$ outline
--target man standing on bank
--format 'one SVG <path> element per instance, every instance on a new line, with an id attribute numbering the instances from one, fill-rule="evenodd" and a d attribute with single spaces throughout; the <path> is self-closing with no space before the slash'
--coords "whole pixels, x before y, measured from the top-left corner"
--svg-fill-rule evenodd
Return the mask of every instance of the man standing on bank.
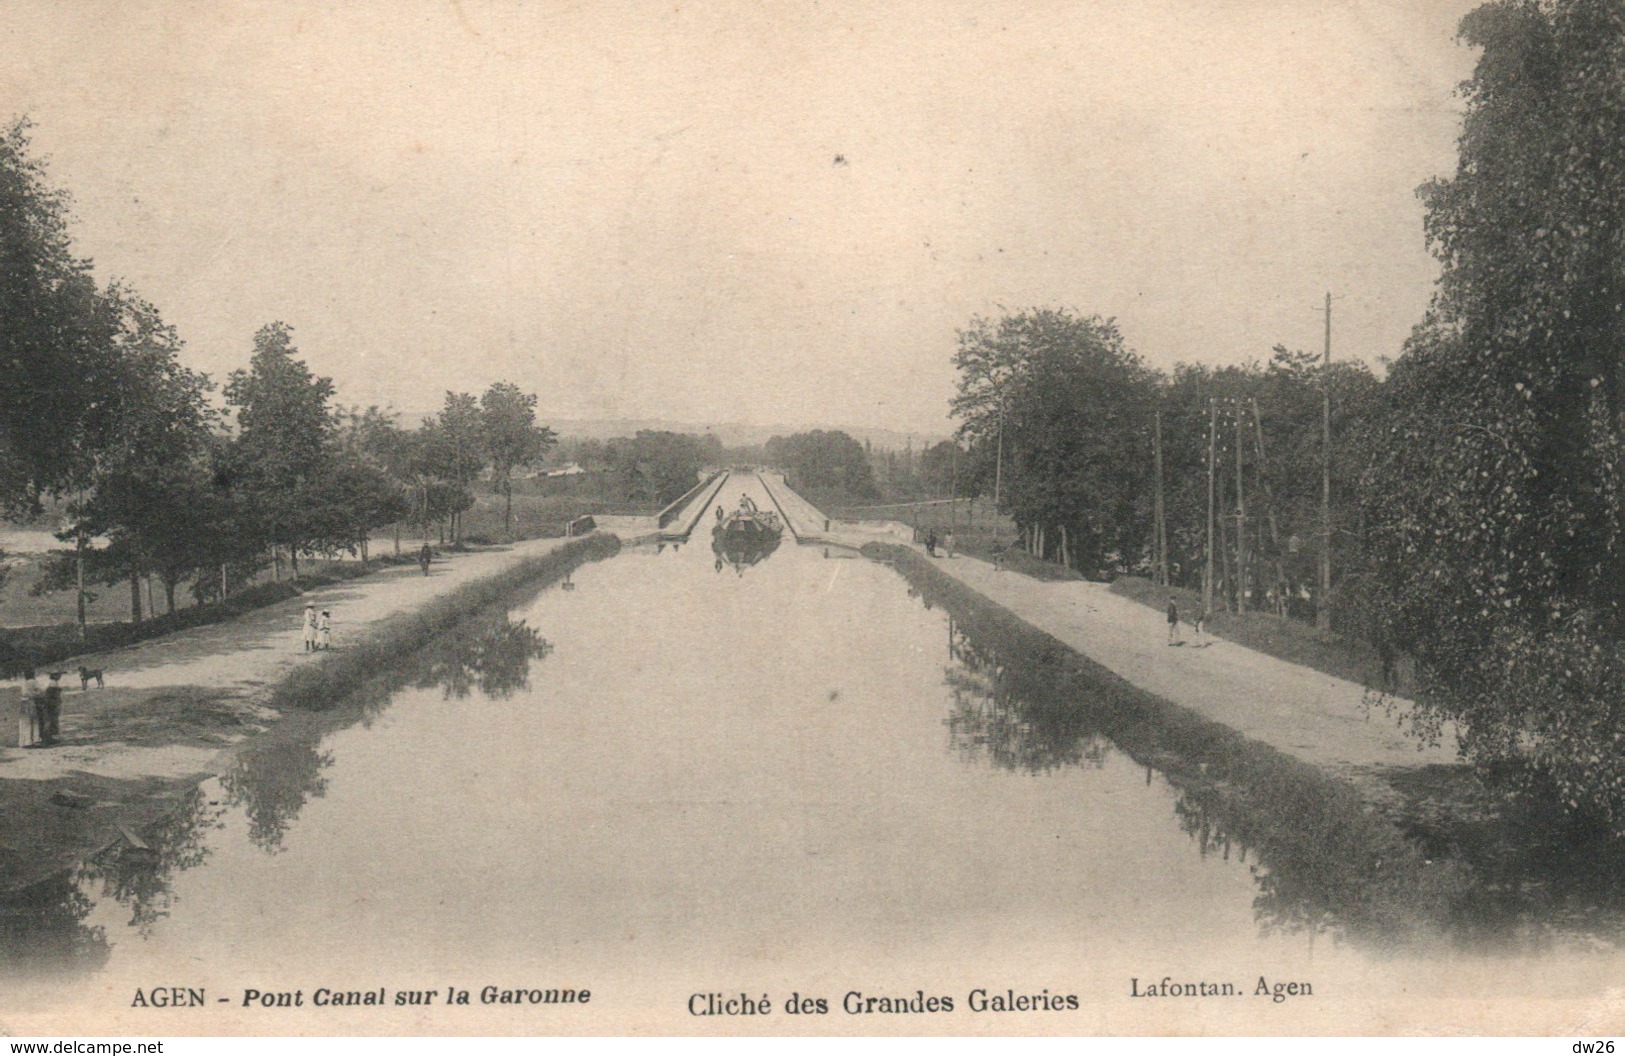
<path id="1" fill-rule="evenodd" d="M 1171 595 L 1168 600 L 1166 615 L 1168 627 L 1168 645 L 1172 646 L 1181 644 L 1178 640 L 1179 615 L 1175 598 Z"/>
<path id="2" fill-rule="evenodd" d="M 318 622 L 317 613 L 313 602 L 308 602 L 304 610 L 303 621 L 303 639 L 305 652 L 312 652 L 316 649 Z"/>

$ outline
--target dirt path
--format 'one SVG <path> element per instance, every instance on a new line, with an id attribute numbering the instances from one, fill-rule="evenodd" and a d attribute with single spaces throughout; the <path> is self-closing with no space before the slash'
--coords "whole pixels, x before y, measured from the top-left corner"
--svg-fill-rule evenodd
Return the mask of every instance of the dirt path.
<path id="1" fill-rule="evenodd" d="M 523 561 L 544 556 L 573 540 L 551 539 L 437 558 L 427 577 L 414 565 L 388 566 L 362 579 L 322 587 L 220 624 L 196 628 L 107 653 L 93 654 L 67 662 L 61 744 L 48 749 L 0 748 L 0 891 L 21 892 L 128 838 L 133 844 L 186 801 L 200 780 L 225 771 L 239 746 L 283 717 L 266 702 L 290 672 L 325 655 L 305 652 L 301 619 L 307 601 L 332 612 L 332 655 L 363 641 L 378 624 L 476 580 L 494 576 Z M 0 697 L 1 739 L 13 742 L 19 686 L 12 682 Z M 81 664 L 105 671 L 106 687 L 81 691 L 72 670 Z"/>
<path id="2" fill-rule="evenodd" d="M 1354 783 L 1372 802 L 1393 803 L 1398 795 L 1384 776 L 1392 771 L 1458 762 L 1454 728 L 1446 728 L 1440 746 L 1425 745 L 1400 727 L 1400 719 L 1411 711 L 1410 701 L 1393 700 L 1393 712 L 1369 706 L 1362 686 L 1210 636 L 1207 647 L 1197 647 L 1191 627 L 1181 625 L 1182 646 L 1169 646 L 1165 614 L 1111 592 L 1106 584 L 1078 581 L 1042 582 L 1014 572 L 998 570 L 980 558 L 938 558 L 935 567 L 1139 687 Z M 873 533 L 850 533 L 849 544 L 875 540 Z"/>
<path id="3" fill-rule="evenodd" d="M 473 580 L 492 575 L 521 560 L 546 554 L 566 541 L 553 539 L 523 542 L 507 548 L 440 556 L 425 577 L 415 565 L 389 566 L 361 579 L 314 589 L 300 597 L 259 609 L 235 619 L 64 662 L 63 744 L 47 750 L 0 749 L 0 779 L 46 781 L 78 773 L 114 778 L 175 778 L 208 771 L 211 759 L 222 749 L 250 734 L 272 717 L 263 707 L 262 697 L 291 670 L 316 656 L 303 650 L 302 613 L 307 601 L 332 613 L 332 650 L 362 639 L 375 624 Z M 206 726 L 212 718 L 231 717 L 235 733 L 178 737 L 168 743 L 152 743 L 158 718 L 193 720 L 192 725 Z M 106 688 L 81 692 L 74 669 L 81 665 L 105 670 Z M 16 683 L 5 693 L 2 713 L 15 723 Z M 13 742 L 10 724 L 0 737 Z"/>

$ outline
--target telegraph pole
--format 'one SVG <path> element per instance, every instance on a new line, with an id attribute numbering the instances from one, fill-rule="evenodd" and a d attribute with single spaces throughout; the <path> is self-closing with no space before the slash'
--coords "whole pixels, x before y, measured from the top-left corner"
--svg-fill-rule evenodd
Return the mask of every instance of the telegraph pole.
<path id="1" fill-rule="evenodd" d="M 1207 513 L 1207 538 L 1203 587 L 1203 601 L 1204 613 L 1211 615 L 1213 608 L 1215 528 L 1215 477 L 1217 406 L 1216 399 L 1209 397 L 1209 444 L 1207 464 L 1208 480 Z"/>
<path id="2" fill-rule="evenodd" d="M 996 452 L 995 486 L 993 519 L 995 543 L 998 539 L 1000 522 L 1000 507 L 1002 484 L 1002 458 L 1003 436 L 1005 416 L 1005 394 L 1001 391 L 999 395 L 999 411 Z"/>
<path id="3" fill-rule="evenodd" d="M 1246 610 L 1247 580 L 1246 576 L 1245 555 L 1246 536 L 1245 532 L 1246 516 L 1244 499 L 1243 470 L 1242 419 L 1239 399 L 1233 402 L 1236 457 L 1235 467 L 1236 477 L 1236 609 L 1238 613 Z"/>
<path id="4" fill-rule="evenodd" d="M 1161 414 L 1159 408 L 1154 415 L 1154 463 L 1155 481 L 1154 504 L 1154 556 L 1158 586 L 1169 586 L 1169 574 L 1167 552 L 1161 428 Z"/>
<path id="5" fill-rule="evenodd" d="M 1325 329 L 1322 383 L 1323 409 L 1322 506 L 1321 513 L 1322 541 L 1320 557 L 1320 589 L 1316 607 L 1316 626 L 1322 630 L 1331 630 L 1331 598 L 1332 582 L 1331 559 L 1332 528 L 1331 511 L 1331 424 L 1330 377 L 1332 318 L 1332 295 L 1328 291 L 1325 296 Z"/>

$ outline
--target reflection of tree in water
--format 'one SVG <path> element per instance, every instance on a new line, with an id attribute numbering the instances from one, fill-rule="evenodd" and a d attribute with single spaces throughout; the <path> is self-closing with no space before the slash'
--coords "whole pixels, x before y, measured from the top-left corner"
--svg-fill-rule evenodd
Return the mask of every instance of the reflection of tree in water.
<path id="1" fill-rule="evenodd" d="M 309 799 L 322 797 L 328 788 L 325 772 L 334 762 L 331 753 L 319 747 L 331 730 L 370 720 L 390 704 L 394 691 L 405 684 L 421 688 L 442 686 L 447 698 L 464 698 L 476 689 L 490 698 L 504 698 L 527 687 L 530 661 L 547 656 L 552 646 L 524 621 L 513 621 L 500 609 L 471 617 L 416 656 L 409 666 L 348 696 L 338 708 L 320 715 L 291 717 L 266 738 L 240 753 L 233 765 L 221 778 L 221 785 L 233 805 L 242 805 L 249 822 L 249 839 L 268 853 L 280 852 L 287 830 Z"/>
<path id="2" fill-rule="evenodd" d="M 552 646 L 523 620 L 512 621 L 503 612 L 494 614 L 467 622 L 422 656 L 412 683 L 419 688 L 443 687 L 445 699 L 463 699 L 476 689 L 488 698 L 501 699 L 528 688 L 529 662 L 547 657 Z"/>
<path id="3" fill-rule="evenodd" d="M 177 807 L 144 832 L 145 849 L 120 843 L 89 860 L 81 869 L 81 880 L 101 883 L 103 897 L 110 897 L 131 908 L 131 924 L 145 938 L 156 920 L 168 915 L 173 879 L 180 872 L 203 863 L 211 853 L 205 842 L 205 831 L 220 827 L 225 807 L 209 800 L 201 788 L 195 785 L 185 793 Z"/>
<path id="4" fill-rule="evenodd" d="M 333 764 L 331 753 L 317 749 L 330 726 L 312 719 L 306 722 L 283 724 L 266 739 L 239 753 L 230 768 L 220 778 L 221 786 L 233 805 L 242 807 L 249 823 L 248 838 L 268 854 L 280 852 L 287 829 L 309 799 L 325 796 L 328 781 L 322 772 Z"/>
<path id="5" fill-rule="evenodd" d="M 953 745 L 969 757 L 986 757 L 1001 767 L 1035 772 L 1062 767 L 1103 764 L 1113 748 L 1146 767 L 1147 785 L 1161 772 L 1176 794 L 1174 816 L 1200 855 L 1236 856 L 1250 867 L 1256 886 L 1255 917 L 1263 931 L 1338 931 L 1381 943 L 1433 934 L 1459 907 L 1466 887 L 1462 869 L 1432 866 L 1390 825 L 1367 814 L 1353 790 L 1327 779 L 1306 764 L 1263 755 L 1204 720 L 1118 683 L 1049 638 L 1005 614 L 928 585 L 918 590 L 920 598 L 944 604 L 950 613 L 948 686 L 954 700 L 948 723 Z"/>
<path id="6" fill-rule="evenodd" d="M 65 872 L 7 897 L 0 905 L 0 978 L 100 970 L 110 953 L 103 927 L 83 924 L 94 906 L 74 877 Z"/>
<path id="7" fill-rule="evenodd" d="M 1077 766 L 1102 767 L 1109 754 L 1111 743 L 1088 726 L 1086 713 L 1057 696 L 1053 683 L 1037 677 L 1026 666 L 1003 663 L 996 649 L 977 641 L 958 628 L 951 616 L 949 623 L 949 656 L 954 662 L 946 669 L 946 683 L 954 700 L 947 722 L 952 746 L 967 760 L 985 757 L 998 768 L 1036 773 Z"/>

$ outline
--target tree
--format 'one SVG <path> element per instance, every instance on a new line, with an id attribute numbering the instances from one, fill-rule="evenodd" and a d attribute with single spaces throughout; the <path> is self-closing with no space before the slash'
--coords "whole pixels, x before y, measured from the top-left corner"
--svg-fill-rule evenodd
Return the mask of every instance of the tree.
<path id="1" fill-rule="evenodd" d="M 202 529 L 194 518 L 210 475 L 205 459 L 212 413 L 207 403 L 209 380 L 178 362 L 183 343 L 154 307 L 123 285 L 113 284 L 103 299 L 116 324 L 110 357 L 114 384 L 102 403 L 109 434 L 82 454 L 82 479 L 89 498 L 69 506 L 76 523 L 72 538 L 81 544 L 86 536 L 103 535 L 109 539 L 108 551 L 99 561 L 103 577 L 127 578 L 131 584 L 132 619 L 141 619 L 139 577 L 155 571 L 163 577 L 171 611 L 175 583 L 197 564 L 197 556 L 207 548 L 195 533 Z"/>
<path id="2" fill-rule="evenodd" d="M 640 430 L 633 438 L 612 438 L 605 444 L 605 456 L 627 499 L 664 505 L 675 501 L 697 484 L 701 468 L 705 464 L 704 447 L 696 436 L 665 431 Z"/>
<path id="3" fill-rule="evenodd" d="M 862 499 L 878 497 L 868 456 L 863 447 L 850 435 L 841 431 L 814 430 L 785 438 L 775 436 L 768 441 L 765 454 L 768 460 L 783 470 L 796 487 L 837 491 L 846 497 Z"/>
<path id="4" fill-rule="evenodd" d="M 960 372 L 959 392 L 950 406 L 963 421 L 958 434 L 984 452 L 991 448 L 1001 463 L 1001 498 L 1040 555 L 1058 554 L 1068 563 L 1095 572 L 1131 566 L 1140 558 L 1150 534 L 1150 439 L 1156 377 L 1125 344 L 1114 322 L 1097 316 L 1081 317 L 1064 310 L 1037 309 L 1006 316 L 995 323 L 977 317 L 960 335 L 954 363 Z"/>
<path id="5" fill-rule="evenodd" d="M 316 487 L 329 466 L 335 421 L 327 403 L 335 391 L 330 378 L 315 376 L 296 355 L 291 327 L 276 321 L 257 331 L 249 369 L 232 371 L 225 392 L 228 404 L 237 409 L 238 434 L 236 439 L 239 485 L 249 493 L 267 545 L 288 548 L 296 578 L 298 574 L 297 555 L 318 533 L 310 515 Z"/>
<path id="6" fill-rule="evenodd" d="M 504 534 L 511 532 L 512 474 L 515 467 L 530 464 L 540 459 L 557 440 L 553 430 L 535 425 L 536 395 L 523 393 L 517 386 L 507 382 L 496 382 L 481 397 L 481 437 L 485 456 L 492 468 L 494 482 L 505 498 Z"/>
<path id="7" fill-rule="evenodd" d="M 480 408 L 477 399 L 470 394 L 447 391 L 441 414 L 424 425 L 420 432 L 423 445 L 422 453 L 427 476 L 443 485 L 438 491 L 441 500 L 435 505 L 441 515 L 450 518 L 451 537 L 453 542 L 460 540 L 460 514 L 473 505 L 472 485 L 484 465 Z"/>
<path id="8" fill-rule="evenodd" d="M 1478 8 L 1461 21 L 1460 38 L 1483 51 L 1473 76 L 1463 87 L 1466 106 L 1456 174 L 1423 187 L 1427 237 L 1443 268 L 1433 305 L 1389 375 L 1391 414 L 1368 469 L 1365 502 L 1376 569 L 1390 601 L 1385 619 L 1417 658 L 1423 714 L 1464 724 L 1467 756 L 1484 763 L 1512 762 L 1552 783 L 1570 805 L 1585 805 L 1625 831 L 1625 653 L 1621 643 L 1625 601 L 1625 356 L 1625 81 L 1617 75 L 1625 56 L 1625 6 L 1616 0 L 1505 0 Z"/>
<path id="9" fill-rule="evenodd" d="M 68 235 L 70 196 L 48 184 L 43 163 L 30 155 L 29 122 L 22 118 L 0 129 L 0 331 L 0 361 L 6 380 L 0 387 L 0 506 L 12 512 L 38 512 L 41 493 L 71 490 L 80 452 L 94 447 L 107 428 L 102 402 L 115 392 L 109 373 L 113 321 L 96 289 L 89 260 L 74 257 Z"/>

